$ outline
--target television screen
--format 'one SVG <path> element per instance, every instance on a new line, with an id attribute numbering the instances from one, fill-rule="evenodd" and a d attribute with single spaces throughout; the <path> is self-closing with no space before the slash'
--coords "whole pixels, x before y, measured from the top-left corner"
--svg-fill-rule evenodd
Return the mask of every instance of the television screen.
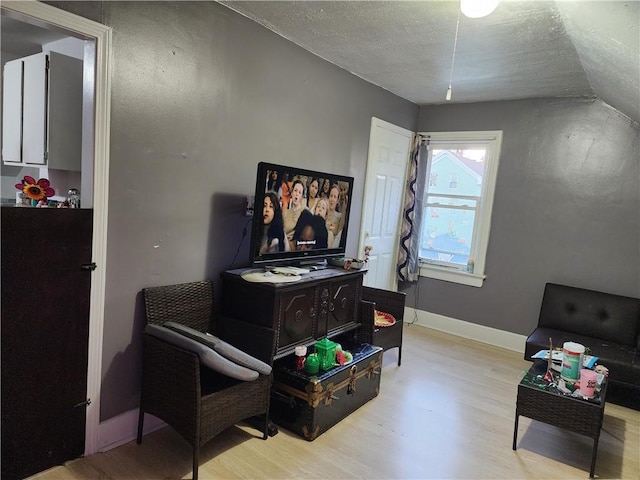
<path id="1" fill-rule="evenodd" d="M 302 264 L 345 254 L 345 249 L 354 178 L 346 176 L 294 167 L 261 162 L 258 166 L 256 183 L 251 248 L 252 265 L 263 265 Z"/>

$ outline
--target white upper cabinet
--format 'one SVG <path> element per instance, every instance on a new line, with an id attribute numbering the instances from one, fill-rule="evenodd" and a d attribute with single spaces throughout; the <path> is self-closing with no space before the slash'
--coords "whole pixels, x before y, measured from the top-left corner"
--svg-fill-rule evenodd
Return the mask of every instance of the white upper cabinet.
<path id="1" fill-rule="evenodd" d="M 38 54 L 23 58 L 23 122 L 22 161 L 27 164 L 46 165 L 47 137 L 47 54 Z"/>
<path id="2" fill-rule="evenodd" d="M 3 86 L 3 135 L 2 156 L 6 161 L 17 162 L 21 162 L 22 140 L 22 94 L 23 62 L 21 60 L 7 62 L 4 67 L 3 76 L 4 85 Z"/>
<path id="3" fill-rule="evenodd" d="M 83 67 L 81 60 L 53 52 L 41 53 L 8 62 L 4 66 L 3 103 L 3 136 L 2 157 L 5 164 L 28 166 L 47 166 L 53 169 L 80 171 L 81 167 Z"/>

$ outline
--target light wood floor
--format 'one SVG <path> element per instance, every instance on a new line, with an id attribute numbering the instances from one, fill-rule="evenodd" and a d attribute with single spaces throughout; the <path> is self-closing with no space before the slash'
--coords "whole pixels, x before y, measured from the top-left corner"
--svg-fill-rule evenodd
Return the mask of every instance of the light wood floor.
<path id="1" fill-rule="evenodd" d="M 233 427 L 212 440 L 201 451 L 200 479 L 514 479 L 587 479 L 591 456 L 592 440 L 520 416 L 517 452 L 512 450 L 516 387 L 527 365 L 520 354 L 412 325 L 406 325 L 402 367 L 396 367 L 397 349 L 385 353 L 380 395 L 311 443 L 283 430 L 264 442 L 256 430 L 246 426 Z M 168 479 L 191 478 L 191 450 L 187 443 L 169 427 L 145 436 L 140 447 L 133 442 L 107 452 L 72 461 L 32 477 L 39 480 L 62 479 Z M 640 476 L 640 413 L 608 402 L 598 452 L 596 476 L 600 478 L 638 480 Z"/>

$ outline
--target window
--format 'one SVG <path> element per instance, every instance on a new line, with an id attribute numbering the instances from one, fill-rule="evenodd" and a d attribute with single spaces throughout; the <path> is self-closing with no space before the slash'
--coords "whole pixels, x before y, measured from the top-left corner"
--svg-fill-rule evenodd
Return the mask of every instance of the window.
<path id="1" fill-rule="evenodd" d="M 456 189 L 458 186 L 458 176 L 456 173 L 452 173 L 450 176 L 450 181 L 449 188 L 452 189 Z"/>
<path id="2" fill-rule="evenodd" d="M 429 141 L 426 178 L 430 178 L 423 193 L 423 208 L 420 232 L 419 258 L 421 275 L 434 278 L 480 287 L 485 277 L 485 258 L 489 239 L 491 215 L 502 137 L 502 131 L 481 132 L 452 132 L 422 133 Z M 440 175 L 450 179 L 444 186 L 440 186 L 432 180 Z"/>

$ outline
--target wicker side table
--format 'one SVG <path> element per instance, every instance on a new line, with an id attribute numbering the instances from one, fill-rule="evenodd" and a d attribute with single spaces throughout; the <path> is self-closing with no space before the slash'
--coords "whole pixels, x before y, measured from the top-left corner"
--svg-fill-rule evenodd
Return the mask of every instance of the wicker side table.
<path id="1" fill-rule="evenodd" d="M 363 286 L 362 290 L 361 317 L 361 328 L 357 331 L 356 335 L 359 341 L 365 343 L 370 343 L 382 347 L 384 351 L 398 347 L 398 356 L 397 365 L 401 366 L 402 354 L 403 323 L 406 294 L 403 292 L 398 292 Z M 394 325 L 386 327 L 375 327 L 374 316 L 375 310 L 379 310 L 390 314 L 397 320 Z"/>
<path id="2" fill-rule="evenodd" d="M 527 372 L 518 386 L 513 443 L 513 450 L 516 450 L 518 427 L 518 420 L 520 415 L 580 434 L 593 438 L 593 447 L 589 477 L 594 478 L 597 450 L 599 438 L 603 421 L 607 383 L 603 382 L 600 392 L 594 399 L 586 400 L 563 394 L 553 387 L 546 388 L 535 380 L 535 374 Z"/>

